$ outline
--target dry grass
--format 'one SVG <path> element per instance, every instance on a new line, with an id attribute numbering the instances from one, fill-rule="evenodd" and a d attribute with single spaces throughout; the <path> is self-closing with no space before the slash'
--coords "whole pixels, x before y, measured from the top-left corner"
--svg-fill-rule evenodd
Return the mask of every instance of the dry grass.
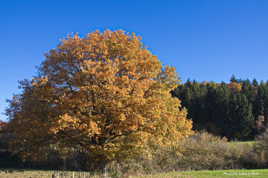
<path id="1" fill-rule="evenodd" d="M 125 176 L 121 177 L 130 178 L 137 178 L 141 177 L 148 178 L 241 178 L 245 177 L 250 178 L 267 178 L 268 176 L 268 169 L 260 169 L 256 170 L 226 170 L 204 171 L 188 171 L 178 172 L 174 171 L 166 173 L 151 174 L 147 175 L 131 176 Z M 22 171 L 16 170 L 18 171 L 10 172 L 3 172 L 5 171 L 0 172 L 0 178 L 111 178 L 115 176 L 113 176 L 102 174 L 92 174 L 88 172 L 74 172 L 68 171 L 64 172 L 54 171 Z"/>
<path id="2" fill-rule="evenodd" d="M 100 176 L 96 173 L 93 174 L 88 172 L 81 172 L 63 171 L 48 171 L 30 170 L 8 170 L 4 171 L 1 171 L 0 174 L 0 178 L 98 178 L 102 177 Z"/>

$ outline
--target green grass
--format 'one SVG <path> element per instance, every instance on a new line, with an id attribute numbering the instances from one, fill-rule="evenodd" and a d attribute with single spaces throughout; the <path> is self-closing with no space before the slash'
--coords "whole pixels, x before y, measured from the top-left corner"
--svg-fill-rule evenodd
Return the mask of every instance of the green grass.
<path id="1" fill-rule="evenodd" d="M 230 141 L 232 142 L 227 142 L 232 146 L 242 145 L 255 146 L 253 145 L 257 142 L 255 141 Z"/>
<path id="2" fill-rule="evenodd" d="M 176 172 L 162 173 L 149 175 L 139 176 L 129 176 L 132 178 L 136 178 L 140 177 L 147 178 L 267 178 L 268 176 L 268 169 L 260 169 L 256 170 L 226 170 L 204 171 L 188 171 Z M 73 178 L 73 176 L 76 178 L 102 178 L 106 177 L 104 175 L 100 176 L 92 174 L 88 172 L 73 172 L 69 171 L 63 172 L 47 171 L 29 170 L 23 171 L 15 170 L 12 172 L 3 172 L 5 171 L 0 172 L 0 178 L 52 178 L 52 174 L 59 176 L 56 178 Z"/>
<path id="3" fill-rule="evenodd" d="M 268 169 L 260 169 L 256 170 L 225 170 L 205 171 L 195 171 L 177 172 L 173 172 L 158 174 L 143 176 L 141 177 L 148 178 L 268 178 Z"/>

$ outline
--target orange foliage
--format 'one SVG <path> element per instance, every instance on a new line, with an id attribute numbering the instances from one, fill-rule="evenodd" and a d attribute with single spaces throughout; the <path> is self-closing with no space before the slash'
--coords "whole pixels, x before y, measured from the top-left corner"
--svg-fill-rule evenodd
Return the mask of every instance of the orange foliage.
<path id="1" fill-rule="evenodd" d="M 8 112 L 10 117 L 9 128 L 16 138 L 11 146 L 15 150 L 19 148 L 24 155 L 37 156 L 47 147 L 54 144 L 69 148 L 82 148 L 93 153 L 105 155 L 106 159 L 111 159 L 125 151 L 130 153 L 134 150 L 141 150 L 150 142 L 165 145 L 172 145 L 182 138 L 191 134 L 192 123 L 186 117 L 186 110 L 182 109 L 180 102 L 177 98 L 173 98 L 170 93 L 178 84 L 179 80 L 173 67 L 163 67 L 157 57 L 144 47 L 139 37 L 134 34 L 130 35 L 120 31 L 113 32 L 108 30 L 103 33 L 96 31 L 81 39 L 78 35 L 64 39 L 57 48 L 52 50 L 46 55 L 46 59 L 42 64 L 39 71 L 41 75 L 29 81 L 22 82 L 23 94 L 16 96 L 12 101 Z"/>
<path id="2" fill-rule="evenodd" d="M 242 85 L 240 83 L 234 82 L 232 82 L 228 84 L 228 87 L 234 91 L 239 92 L 242 90 Z"/>
<path id="3" fill-rule="evenodd" d="M 6 127 L 6 122 L 0 120 L 0 129 L 4 127 L 5 125 Z"/>

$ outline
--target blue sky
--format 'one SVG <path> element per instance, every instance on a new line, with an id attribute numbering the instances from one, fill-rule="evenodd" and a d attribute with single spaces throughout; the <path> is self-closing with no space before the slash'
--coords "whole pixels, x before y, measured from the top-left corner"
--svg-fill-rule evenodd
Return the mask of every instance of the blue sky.
<path id="1" fill-rule="evenodd" d="M 245 78 L 261 80 L 268 80 L 268 19 L 268 0 L 262 0 L 137 0 L 104 0 L 100 1 L 80 0 L 48 0 L 44 1 L 28 0 L 9 0 L 0 2 L 0 64 L 1 68 L 0 73 L 0 114 L 7 107 L 5 100 L 11 98 L 13 94 L 18 93 L 18 80 L 29 79 L 36 74 L 36 68 L 44 59 L 43 54 L 50 49 L 55 48 L 61 39 L 73 32 L 77 32 L 82 36 L 92 31 L 109 29 L 113 30 L 122 29 L 129 32 L 134 32 L 143 37 L 143 41 L 149 48 L 162 62 L 176 67 L 183 82 L 188 78 L 195 79 L 199 81 L 228 81 L 233 73 L 239 78 Z M 5 119 L 5 115 L 0 115 L 0 119 Z"/>

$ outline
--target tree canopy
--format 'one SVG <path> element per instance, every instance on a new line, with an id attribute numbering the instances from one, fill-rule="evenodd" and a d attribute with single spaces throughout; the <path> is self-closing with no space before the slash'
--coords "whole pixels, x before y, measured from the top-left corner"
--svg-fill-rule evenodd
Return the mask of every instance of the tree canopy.
<path id="1" fill-rule="evenodd" d="M 56 146 L 63 149 L 82 149 L 105 159 L 112 159 L 132 154 L 143 149 L 150 143 L 154 143 L 162 145 L 172 145 L 182 138 L 191 134 L 192 122 L 186 118 L 187 112 L 181 105 L 179 99 L 171 96 L 170 92 L 177 87 L 179 80 L 173 67 L 163 66 L 156 56 L 144 47 L 140 37 L 120 31 L 107 31 L 102 33 L 98 31 L 89 34 L 82 38 L 77 35 L 66 37 L 58 46 L 47 53 L 45 60 L 38 69 L 38 75 L 32 79 L 19 82 L 23 93 L 14 96 L 7 111 L 9 117 L 8 130 L 14 136 L 10 148 L 28 158 L 37 158 L 49 148 Z"/>
<path id="2" fill-rule="evenodd" d="M 179 86 L 172 92 L 174 96 L 176 96 L 182 101 L 182 105 L 188 109 L 189 116 L 193 121 L 193 126 L 194 130 L 206 130 L 216 135 L 224 136 L 232 140 L 251 140 L 255 137 L 263 132 L 267 126 L 268 122 L 268 82 L 259 82 L 255 79 L 251 81 L 238 79 L 233 75 L 229 83 L 201 82 L 192 81 L 188 80 L 186 83 Z"/>

